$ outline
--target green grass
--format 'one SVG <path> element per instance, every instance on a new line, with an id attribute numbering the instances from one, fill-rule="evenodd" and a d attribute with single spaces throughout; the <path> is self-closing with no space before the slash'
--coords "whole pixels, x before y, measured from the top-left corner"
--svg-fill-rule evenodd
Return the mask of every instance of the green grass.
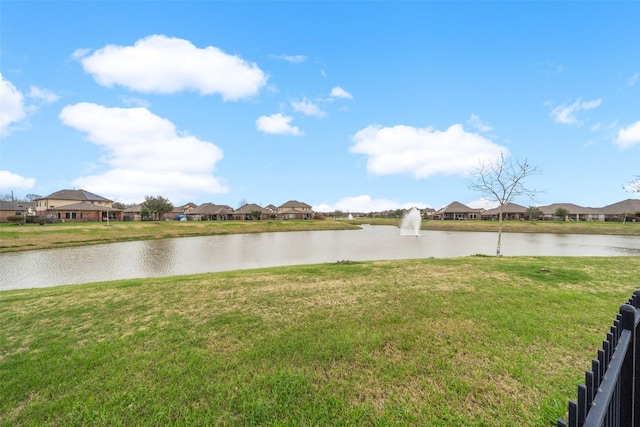
<path id="1" fill-rule="evenodd" d="M 341 263 L 114 282 L 0 293 L 0 426 L 41 425 L 248 425 L 309 425 L 550 426 L 566 412 L 567 400 L 575 397 L 577 383 L 581 381 L 623 301 L 639 286 L 640 257 L 583 258 L 517 257 L 470 257 L 466 258 Z"/>
<path id="2" fill-rule="evenodd" d="M 358 226 L 345 221 L 264 220 L 266 221 L 196 221 L 126 222 L 96 223 L 60 223 L 41 226 L 37 224 L 26 224 L 19 227 L 11 224 L 0 224 L 0 253 L 19 251 L 128 241 L 229 234 L 292 231 L 306 231 L 348 229 L 357 229 Z"/>

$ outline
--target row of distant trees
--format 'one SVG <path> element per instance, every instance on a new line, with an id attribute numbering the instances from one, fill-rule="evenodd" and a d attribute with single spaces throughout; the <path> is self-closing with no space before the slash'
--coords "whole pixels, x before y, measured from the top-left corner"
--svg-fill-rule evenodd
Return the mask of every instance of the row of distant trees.
<path id="1" fill-rule="evenodd" d="M 0 194 L 0 200 L 3 201 L 27 202 L 32 202 L 37 199 L 41 198 L 42 196 L 35 194 L 27 194 L 23 197 L 16 197 L 13 192 L 5 194 Z"/>

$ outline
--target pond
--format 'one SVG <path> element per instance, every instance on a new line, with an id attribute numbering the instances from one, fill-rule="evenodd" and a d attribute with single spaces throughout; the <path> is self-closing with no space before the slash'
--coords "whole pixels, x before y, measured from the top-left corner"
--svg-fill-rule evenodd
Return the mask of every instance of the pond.
<path id="1" fill-rule="evenodd" d="M 280 266 L 335 262 L 345 260 L 357 261 L 426 258 L 458 257 L 478 254 L 495 255 L 498 233 L 423 231 L 421 236 L 403 236 L 395 226 L 365 226 L 360 230 L 289 232 L 193 237 L 117 243 L 98 245 L 0 254 L 0 290 L 34 288 L 115 280 L 213 272 Z M 630 236 L 580 235 L 503 233 L 502 254 L 509 256 L 640 256 L 640 237 Z"/>

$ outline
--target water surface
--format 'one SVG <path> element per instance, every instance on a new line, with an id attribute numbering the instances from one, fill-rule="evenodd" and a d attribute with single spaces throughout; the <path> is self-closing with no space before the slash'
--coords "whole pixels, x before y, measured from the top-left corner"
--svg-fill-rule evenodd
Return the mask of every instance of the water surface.
<path id="1" fill-rule="evenodd" d="M 279 266 L 335 262 L 343 260 L 362 261 L 368 260 L 457 257 L 479 254 L 495 255 L 497 232 L 461 232 L 423 231 L 421 236 L 402 236 L 395 226 L 364 226 L 361 230 L 341 230 L 267 233 L 193 237 L 116 243 L 88 246 L 0 254 L 0 290 L 32 288 L 115 280 L 213 272 Z M 631 236 L 577 235 L 514 233 L 503 233 L 502 254 L 508 256 L 640 256 L 640 238 Z"/>

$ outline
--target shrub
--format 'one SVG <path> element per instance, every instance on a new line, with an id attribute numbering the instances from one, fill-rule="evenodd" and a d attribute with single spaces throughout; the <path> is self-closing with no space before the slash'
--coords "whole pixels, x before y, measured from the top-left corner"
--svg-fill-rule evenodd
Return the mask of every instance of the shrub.
<path id="1" fill-rule="evenodd" d="M 24 216 L 14 215 L 15 216 L 11 216 L 7 217 L 7 220 L 11 223 L 16 225 L 20 225 L 25 222 L 25 220 Z"/>

